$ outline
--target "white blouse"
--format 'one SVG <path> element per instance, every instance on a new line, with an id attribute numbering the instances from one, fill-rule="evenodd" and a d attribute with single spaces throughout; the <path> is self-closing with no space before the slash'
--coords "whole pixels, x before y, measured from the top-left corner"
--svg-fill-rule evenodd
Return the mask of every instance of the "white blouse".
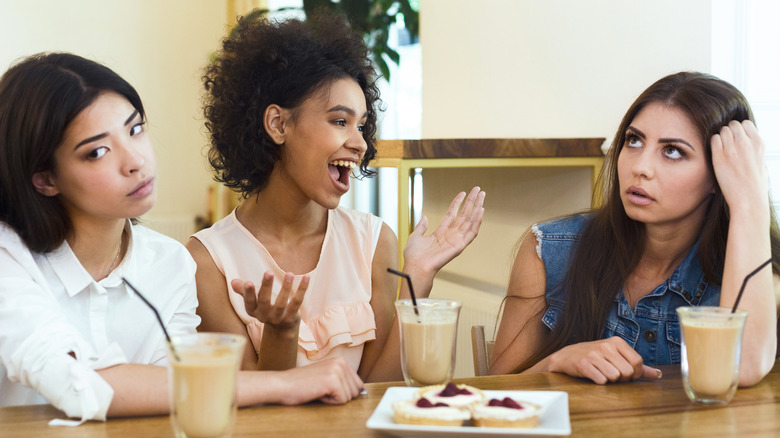
<path id="1" fill-rule="evenodd" d="M 0 221 L 0 406 L 50 403 L 73 418 L 104 420 L 114 391 L 95 371 L 118 364 L 131 363 L 163 365 L 167 364 L 165 338 L 153 312 L 120 279 L 125 277 L 157 308 L 171 336 L 194 332 L 201 319 L 196 314 L 195 263 L 182 245 L 172 239 L 141 226 L 134 226 L 128 221 L 125 227 L 130 239 L 126 256 L 116 269 L 99 282 L 94 281 L 78 260 L 66 242 L 48 254 L 31 253 L 12 228 Z"/>

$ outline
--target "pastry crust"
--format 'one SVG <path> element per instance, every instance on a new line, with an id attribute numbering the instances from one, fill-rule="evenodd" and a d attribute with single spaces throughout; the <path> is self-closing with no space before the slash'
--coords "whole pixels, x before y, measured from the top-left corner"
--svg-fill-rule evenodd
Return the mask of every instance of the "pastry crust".
<path id="1" fill-rule="evenodd" d="M 399 424 L 423 425 L 446 426 L 462 426 L 464 422 L 470 418 L 470 412 L 450 406 L 444 407 L 433 407 L 421 408 L 416 406 L 417 399 L 404 401 L 393 403 L 394 421 Z"/>
<path id="2" fill-rule="evenodd" d="M 470 405 L 469 408 L 474 425 L 478 427 L 521 428 L 534 428 L 538 426 L 539 419 L 541 412 L 541 406 L 532 403 L 514 401 L 523 408 L 521 409 L 516 409 L 500 406 L 488 406 L 489 401 L 482 401 Z"/>

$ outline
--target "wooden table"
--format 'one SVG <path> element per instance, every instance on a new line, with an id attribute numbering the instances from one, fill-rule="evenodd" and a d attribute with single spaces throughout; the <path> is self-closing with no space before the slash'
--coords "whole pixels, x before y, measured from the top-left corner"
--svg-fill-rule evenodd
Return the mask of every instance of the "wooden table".
<path id="1" fill-rule="evenodd" d="M 644 437 L 685 436 L 780 436 L 780 361 L 761 383 L 753 387 L 739 390 L 729 405 L 721 407 L 707 407 L 690 403 L 684 394 L 678 365 L 662 367 L 665 376 L 659 381 L 641 381 L 601 386 L 555 373 L 479 377 L 456 380 L 487 390 L 555 390 L 568 392 L 572 436 L 621 436 Z M 316 403 L 297 407 L 270 406 L 240 409 L 233 437 L 267 436 L 292 437 L 303 436 L 311 438 L 323 436 L 348 437 L 382 437 L 388 435 L 365 428 L 365 424 L 389 386 L 397 386 L 397 383 L 366 384 L 367 393 L 345 405 L 333 406 Z M 61 415 L 53 407 L 46 405 L 0 408 L 0 437 L 99 437 L 152 436 L 171 437 L 172 433 L 168 416 L 110 420 L 104 423 L 90 422 L 76 428 L 48 427 L 48 421 Z"/>
<path id="2" fill-rule="evenodd" d="M 601 138 L 493 138 L 489 139 L 432 139 L 410 140 L 378 140 L 377 145 L 377 156 L 370 166 L 379 167 L 392 167 L 398 169 L 398 228 L 399 250 L 401 254 L 414 225 L 410 222 L 414 216 L 414 200 L 413 173 L 416 169 L 435 168 L 558 167 L 585 167 L 591 169 L 591 189 L 595 190 L 596 180 L 603 163 L 602 145 L 605 139 Z"/>

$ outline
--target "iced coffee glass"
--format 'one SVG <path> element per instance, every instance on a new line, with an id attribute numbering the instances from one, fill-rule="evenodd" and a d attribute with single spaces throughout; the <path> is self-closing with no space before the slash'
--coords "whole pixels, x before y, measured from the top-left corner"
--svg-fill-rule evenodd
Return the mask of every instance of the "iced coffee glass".
<path id="1" fill-rule="evenodd" d="M 229 437 L 234 423 L 237 409 L 236 388 L 237 384 L 236 379 L 246 341 L 244 337 L 231 334 L 217 333 L 199 333 L 173 337 L 172 341 L 175 351 L 175 357 L 169 346 L 168 356 L 169 362 L 169 382 L 170 416 L 175 436 L 179 438 L 208 437 Z"/>
<path id="2" fill-rule="evenodd" d="M 732 314 L 730 308 L 702 306 L 700 307 L 680 307 L 676 309 L 680 325 L 682 342 L 682 355 L 681 366 L 684 389 L 690 400 L 697 403 L 712 404 L 725 404 L 729 402 L 736 391 L 739 379 L 739 372 L 742 341 L 747 312 L 739 310 Z"/>
<path id="3" fill-rule="evenodd" d="M 451 379 L 455 368 L 456 352 L 457 325 L 461 303 L 453 300 L 439 299 L 418 299 L 416 309 L 411 300 L 398 300 L 395 304 L 398 317 L 401 339 L 401 362 L 404 378 L 408 386 L 421 386 L 445 383 Z"/>

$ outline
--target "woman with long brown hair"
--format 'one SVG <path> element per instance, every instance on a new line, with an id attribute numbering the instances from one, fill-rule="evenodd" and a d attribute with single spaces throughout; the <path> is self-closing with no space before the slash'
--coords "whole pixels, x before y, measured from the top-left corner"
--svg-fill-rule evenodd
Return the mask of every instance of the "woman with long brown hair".
<path id="1" fill-rule="evenodd" d="M 490 370 L 491 374 L 552 371 L 590 379 L 597 383 L 660 377 L 660 371 L 652 366 L 680 362 L 680 330 L 675 309 L 680 306 L 710 305 L 732 307 L 745 276 L 772 256 L 775 262 L 751 278 L 738 306 L 749 312 L 743 343 L 740 386 L 756 384 L 771 369 L 777 350 L 777 318 L 780 287 L 780 235 L 769 198 L 768 174 L 764 161 L 764 146 L 756 128 L 748 101 L 734 86 L 707 74 L 683 72 L 664 77 L 646 89 L 628 109 L 614 139 L 600 177 L 604 187 L 604 204 L 595 210 L 534 225 L 521 241 L 513 267 Z"/>

